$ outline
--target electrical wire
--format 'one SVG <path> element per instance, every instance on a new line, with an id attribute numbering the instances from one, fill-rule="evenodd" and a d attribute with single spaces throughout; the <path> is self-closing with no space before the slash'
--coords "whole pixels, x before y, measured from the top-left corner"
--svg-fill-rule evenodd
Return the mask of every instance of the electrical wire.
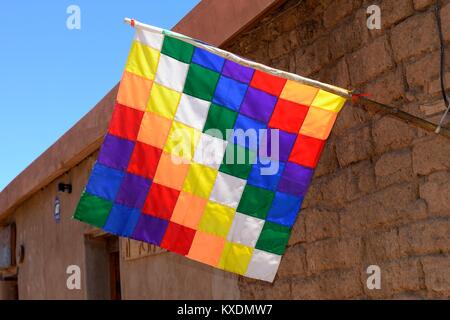
<path id="1" fill-rule="evenodd" d="M 441 9 L 440 4 L 440 0 L 436 0 L 435 12 L 436 18 L 439 37 L 440 43 L 440 82 L 441 90 L 444 101 L 447 108 L 439 122 L 435 132 L 439 133 L 444 121 L 448 114 L 450 110 L 450 105 L 445 89 L 445 46 L 442 32 L 442 28 L 440 16 L 440 11 Z"/>

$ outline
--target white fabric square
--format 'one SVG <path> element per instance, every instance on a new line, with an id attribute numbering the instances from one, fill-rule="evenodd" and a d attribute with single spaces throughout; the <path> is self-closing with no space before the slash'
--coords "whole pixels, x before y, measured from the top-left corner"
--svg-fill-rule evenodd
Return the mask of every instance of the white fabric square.
<path id="1" fill-rule="evenodd" d="M 219 168 L 222 162 L 226 147 L 228 142 L 218 138 L 202 133 L 202 134 L 197 145 L 193 160 L 198 163 L 217 169 Z"/>
<path id="2" fill-rule="evenodd" d="M 238 243 L 254 248 L 259 237 L 265 221 L 260 219 L 236 212 L 229 232 L 227 238 L 227 240 L 231 242 Z"/>
<path id="3" fill-rule="evenodd" d="M 172 89 L 181 93 L 183 91 L 186 78 L 189 67 L 189 65 L 181 62 L 168 56 L 161 54 L 155 79 L 156 82 L 168 88 Z"/>
<path id="4" fill-rule="evenodd" d="M 163 43 L 164 37 L 162 33 L 161 34 L 154 32 L 147 31 L 140 28 L 136 28 L 135 37 L 134 36 L 135 41 L 137 41 L 143 44 L 153 48 L 159 51 L 161 51 Z"/>
<path id="5" fill-rule="evenodd" d="M 178 107 L 177 112 L 175 115 L 175 120 L 202 131 L 207 117 L 210 105 L 210 102 L 203 100 L 184 94 L 182 94 Z"/>
<path id="6" fill-rule="evenodd" d="M 281 260 L 281 256 L 267 252 L 256 249 L 255 248 L 245 276 L 266 281 L 273 282 L 279 266 Z"/>
<path id="7" fill-rule="evenodd" d="M 244 189 L 246 184 L 246 180 L 241 179 L 221 172 L 218 172 L 213 189 L 209 198 L 213 201 L 227 206 L 233 208 L 237 208 L 241 198 Z"/>

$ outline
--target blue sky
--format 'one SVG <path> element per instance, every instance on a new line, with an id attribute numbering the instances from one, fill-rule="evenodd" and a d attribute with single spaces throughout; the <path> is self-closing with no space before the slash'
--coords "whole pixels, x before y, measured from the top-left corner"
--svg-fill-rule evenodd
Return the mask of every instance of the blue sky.
<path id="1" fill-rule="evenodd" d="M 133 29 L 122 22 L 124 17 L 132 17 L 140 21 L 160 27 L 169 29 L 197 4 L 199 0 L 144 0 L 112 1 L 101 0 L 43 1 L 1 1 L 0 8 L 0 191 L 4 187 L 83 116 L 119 81 L 133 36 Z M 81 12 L 81 30 L 69 30 L 66 26 L 66 21 L 69 16 L 66 12 L 68 5 L 78 5 Z"/>

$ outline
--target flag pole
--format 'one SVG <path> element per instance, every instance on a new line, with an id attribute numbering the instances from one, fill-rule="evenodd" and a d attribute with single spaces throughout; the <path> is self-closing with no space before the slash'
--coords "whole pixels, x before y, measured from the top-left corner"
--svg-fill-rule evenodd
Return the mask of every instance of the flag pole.
<path id="1" fill-rule="evenodd" d="M 181 40 L 191 44 L 194 46 L 205 50 L 237 63 L 262 71 L 307 85 L 322 89 L 350 100 L 352 96 L 348 90 L 303 77 L 296 74 L 291 73 L 275 69 L 259 63 L 248 60 L 237 55 L 215 47 L 175 32 L 171 31 L 167 31 L 170 36 Z M 164 30 L 153 26 L 147 25 L 133 19 L 125 18 L 124 22 L 136 28 L 145 30 L 150 32 L 163 33 Z"/>
<path id="2" fill-rule="evenodd" d="M 159 33 L 167 32 L 171 37 L 179 39 L 200 48 L 237 63 L 274 75 L 278 76 L 307 85 L 330 92 L 351 101 L 380 111 L 384 114 L 394 117 L 414 126 L 443 136 L 450 139 L 450 129 L 442 127 L 437 131 L 438 125 L 391 106 L 374 101 L 348 90 L 327 84 L 292 73 L 275 69 L 265 65 L 242 58 L 237 55 L 196 40 L 178 33 L 171 31 L 166 31 L 160 28 L 145 24 L 130 18 L 125 18 L 124 22 L 133 27 L 138 29 L 142 29 L 150 32 Z"/>

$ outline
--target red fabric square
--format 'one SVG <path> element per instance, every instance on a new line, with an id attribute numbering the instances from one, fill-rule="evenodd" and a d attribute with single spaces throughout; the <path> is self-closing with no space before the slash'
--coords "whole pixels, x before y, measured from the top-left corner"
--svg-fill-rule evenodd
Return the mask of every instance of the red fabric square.
<path id="1" fill-rule="evenodd" d="M 189 251 L 195 235 L 196 231 L 190 228 L 171 222 L 169 224 L 160 246 L 170 251 L 183 255 L 187 255 Z"/>
<path id="2" fill-rule="evenodd" d="M 271 118 L 269 122 L 269 127 L 276 128 L 289 132 L 294 133 L 298 133 L 303 122 L 309 109 L 309 107 L 282 99 L 278 99 L 278 100 Z"/>
<path id="3" fill-rule="evenodd" d="M 315 168 L 319 159 L 325 143 L 326 141 L 303 135 L 298 135 L 296 141 L 289 157 L 289 161 L 311 168 Z"/>
<path id="4" fill-rule="evenodd" d="M 168 220 L 171 217 L 177 201 L 180 191 L 171 188 L 155 183 L 153 183 L 142 210 L 144 214 L 145 213 L 150 215 Z"/>
<path id="5" fill-rule="evenodd" d="M 162 150 L 152 146 L 146 144 L 141 142 L 136 142 L 135 147 L 128 166 L 128 172 L 141 176 L 148 178 L 153 179 L 161 156 Z"/>
<path id="6" fill-rule="evenodd" d="M 109 129 L 109 133 L 116 136 L 130 140 L 136 141 L 144 113 L 145 112 L 130 108 L 125 106 L 117 103 L 114 109 L 110 123 Z"/>
<path id="7" fill-rule="evenodd" d="M 287 80 L 258 70 L 256 70 L 251 81 L 250 85 L 255 88 L 262 90 L 272 95 L 279 96 L 282 91 Z"/>

